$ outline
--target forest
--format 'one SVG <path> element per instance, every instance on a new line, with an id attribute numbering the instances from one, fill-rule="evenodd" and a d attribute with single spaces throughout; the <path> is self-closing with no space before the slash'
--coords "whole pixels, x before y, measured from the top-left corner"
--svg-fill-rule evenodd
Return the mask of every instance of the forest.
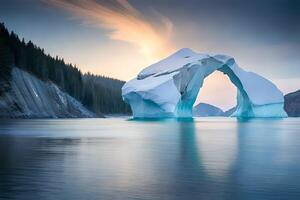
<path id="1" fill-rule="evenodd" d="M 121 88 L 125 82 L 123 81 L 90 73 L 84 74 L 74 65 L 65 62 L 64 59 L 57 56 L 53 57 L 45 53 L 44 49 L 37 46 L 31 41 L 25 42 L 24 38 L 20 39 L 14 32 L 9 32 L 3 23 L 0 23 L 0 86 L 1 84 L 0 95 L 10 87 L 9 82 L 12 68 L 17 67 L 30 73 L 44 81 L 51 81 L 60 87 L 60 89 L 64 91 L 81 102 L 85 106 L 93 112 L 101 114 L 116 114 L 118 113 L 127 114 L 131 113 L 130 108 L 127 104 L 123 102 L 121 95 Z"/>

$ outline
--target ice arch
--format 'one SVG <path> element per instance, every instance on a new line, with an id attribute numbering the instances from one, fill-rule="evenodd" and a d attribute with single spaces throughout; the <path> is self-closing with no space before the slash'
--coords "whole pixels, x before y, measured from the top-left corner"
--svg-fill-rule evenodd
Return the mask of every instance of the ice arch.
<path id="1" fill-rule="evenodd" d="M 192 117 L 192 108 L 198 93 L 203 84 L 205 78 L 217 70 L 221 71 L 229 77 L 231 81 L 237 88 L 237 108 L 235 112 L 232 116 L 243 117 L 287 117 L 283 108 L 284 100 L 282 92 L 270 81 L 255 73 L 245 71 L 238 66 L 233 58 L 225 55 L 209 55 L 196 53 L 189 49 L 184 48 L 164 59 L 142 70 L 137 77 L 127 82 L 122 89 L 123 100 L 130 104 L 134 117 L 142 118 L 165 117 Z"/>

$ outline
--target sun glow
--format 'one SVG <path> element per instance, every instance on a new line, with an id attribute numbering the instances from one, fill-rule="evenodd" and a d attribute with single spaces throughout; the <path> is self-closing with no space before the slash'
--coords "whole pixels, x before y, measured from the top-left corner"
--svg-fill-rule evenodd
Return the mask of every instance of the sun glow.
<path id="1" fill-rule="evenodd" d="M 145 16 L 131 5 L 127 0 L 120 0 L 108 1 L 105 3 L 101 3 L 94 0 L 68 1 L 69 0 L 50 0 L 50 3 L 54 5 L 70 11 L 75 17 L 79 17 L 84 23 L 104 29 L 109 30 L 108 37 L 113 40 L 118 40 L 127 42 L 137 47 L 142 55 L 150 62 L 160 59 L 173 51 L 173 48 L 169 41 L 173 27 L 173 23 L 167 18 L 155 12 L 158 20 L 156 23 L 147 20 Z"/>

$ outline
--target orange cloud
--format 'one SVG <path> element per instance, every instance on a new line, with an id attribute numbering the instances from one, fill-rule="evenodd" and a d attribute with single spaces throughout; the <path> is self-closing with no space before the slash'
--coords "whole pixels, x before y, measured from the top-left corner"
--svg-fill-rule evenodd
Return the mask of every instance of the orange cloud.
<path id="1" fill-rule="evenodd" d="M 142 13 L 135 8 L 126 0 L 118 0 L 106 1 L 105 4 L 92 0 L 68 1 L 70 0 L 50 0 L 50 3 L 57 6 L 72 12 L 75 16 L 80 17 L 83 21 L 95 26 L 106 29 L 110 31 L 108 35 L 110 39 L 125 41 L 138 47 L 140 52 L 152 61 L 163 57 L 170 53 L 173 49 L 169 41 L 173 26 L 172 22 L 167 18 L 161 15 L 158 16 L 159 20 L 158 23 L 154 23 L 146 19 L 142 14 Z M 107 3 L 112 4 L 109 7 Z"/>

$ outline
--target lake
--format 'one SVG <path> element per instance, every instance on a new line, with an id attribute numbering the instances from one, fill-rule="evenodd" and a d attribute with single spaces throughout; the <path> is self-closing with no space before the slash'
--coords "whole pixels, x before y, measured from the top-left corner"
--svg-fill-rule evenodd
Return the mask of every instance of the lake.
<path id="1" fill-rule="evenodd" d="M 0 199 L 45 200 L 50 199 L 101 199 L 105 200 L 114 199 L 159 199 L 170 200 L 183 199 L 187 200 L 196 199 L 227 199 L 231 200 L 240 199 L 246 200 L 251 199 L 257 200 L 264 199 L 300 199 L 300 119 L 295 118 L 283 119 L 258 119 L 246 120 L 231 118 L 196 118 L 192 120 L 155 120 L 141 121 L 129 120 L 125 118 L 108 118 L 104 119 L 70 119 L 20 120 L 1 120 L 0 125 Z"/>

